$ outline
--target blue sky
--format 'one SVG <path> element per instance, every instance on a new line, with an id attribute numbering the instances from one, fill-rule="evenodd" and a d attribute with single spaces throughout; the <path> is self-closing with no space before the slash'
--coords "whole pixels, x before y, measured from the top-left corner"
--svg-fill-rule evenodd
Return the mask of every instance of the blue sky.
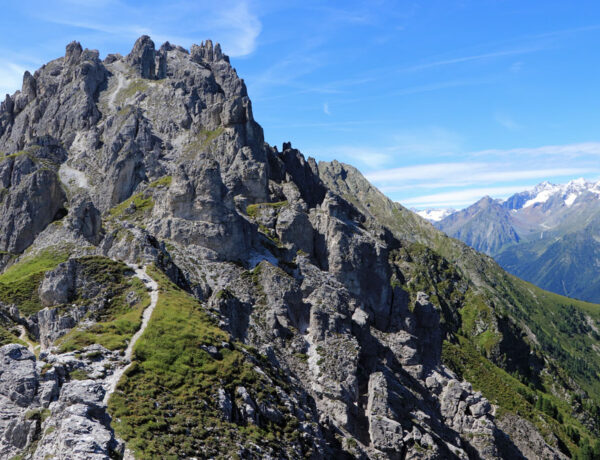
<path id="1" fill-rule="evenodd" d="M 104 55 L 110 52 L 128 53 L 138 35 L 149 34 L 159 46 L 165 40 L 188 47 L 209 37 L 220 43 L 247 84 L 257 121 L 263 126 L 267 142 L 278 145 L 289 140 L 306 154 L 321 160 L 337 159 L 355 165 L 389 197 L 410 207 L 466 206 L 486 194 L 501 198 L 545 180 L 561 183 L 577 177 L 600 180 L 600 3 L 592 1 L 397 1 L 334 2 L 316 1 L 186 1 L 66 0 L 29 2 L 5 2 L 0 23 L 0 93 L 11 93 L 20 87 L 23 70 L 35 70 L 46 61 L 63 55 L 65 45 L 74 39 Z"/>

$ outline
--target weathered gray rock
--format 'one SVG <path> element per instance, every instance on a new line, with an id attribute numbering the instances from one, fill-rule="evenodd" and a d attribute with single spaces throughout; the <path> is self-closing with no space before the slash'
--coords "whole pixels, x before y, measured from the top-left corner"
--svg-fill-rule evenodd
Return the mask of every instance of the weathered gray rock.
<path id="1" fill-rule="evenodd" d="M 35 421 L 26 419 L 26 415 L 29 405 L 33 402 L 38 386 L 38 377 L 35 366 L 35 356 L 21 345 L 12 344 L 0 347 L 0 457 L 10 458 L 28 445 L 33 440 L 35 433 Z"/>
<path id="2" fill-rule="evenodd" d="M 151 79 L 155 78 L 156 63 L 155 62 L 156 55 L 154 42 L 148 36 L 144 35 L 136 41 L 132 50 L 127 57 L 127 61 L 138 73 L 143 78 Z"/>
<path id="3" fill-rule="evenodd" d="M 371 375 L 369 379 L 367 415 L 369 422 L 369 434 L 372 447 L 381 451 L 390 453 L 389 458 L 401 458 L 401 453 L 404 446 L 403 440 L 404 434 L 401 424 L 393 418 L 389 418 L 390 412 L 390 405 L 388 398 L 387 384 L 383 373 L 379 372 Z"/>
<path id="4" fill-rule="evenodd" d="M 44 163 L 48 162 L 53 166 L 64 159 L 64 151 L 43 147 L 32 147 L 0 162 L 0 248 L 5 251 L 13 253 L 20 253 L 26 249 L 43 229 L 54 220 L 60 217 L 63 210 L 66 197 L 56 173 L 51 169 L 44 167 Z"/>
<path id="5" fill-rule="evenodd" d="M 519 453 L 525 458 L 539 458 L 555 460 L 560 460 L 568 458 L 555 447 L 549 445 L 531 423 L 521 418 L 511 414 L 507 414 L 497 420 L 497 424 L 509 438 L 509 442 L 517 447 Z"/>
<path id="6" fill-rule="evenodd" d="M 74 294 L 76 278 L 77 265 L 75 261 L 71 260 L 61 264 L 57 268 L 46 273 L 44 278 L 40 286 L 39 291 L 40 300 L 44 306 L 52 306 L 67 303 Z"/>
<path id="7" fill-rule="evenodd" d="M 209 258 L 211 254 L 215 257 L 231 260 L 242 260 L 248 252 L 247 230 L 221 180 L 219 165 L 216 161 L 207 158 L 186 167 L 182 165 L 176 172 L 164 203 L 155 210 L 156 219 L 153 230 L 159 235 L 189 247 L 196 246 L 203 248 L 203 256 Z"/>
<path id="8" fill-rule="evenodd" d="M 13 403 L 21 407 L 26 407 L 32 402 L 37 390 L 38 383 L 35 366 L 35 358 L 33 354 L 21 345 L 11 344 L 0 348 L 0 362 L 3 366 L 0 370 L 0 396 L 7 398 Z"/>
<path id="9" fill-rule="evenodd" d="M 307 254 L 312 254 L 314 247 L 314 233 L 309 219 L 306 213 L 290 207 L 286 207 L 277 215 L 276 231 L 281 241 L 285 244 L 291 245 L 293 249 L 300 250 Z"/>
<path id="10" fill-rule="evenodd" d="M 72 199 L 68 215 L 66 221 L 66 226 L 74 233 L 81 236 L 94 245 L 99 244 L 102 238 L 102 221 L 100 212 L 89 198 L 85 197 Z"/>

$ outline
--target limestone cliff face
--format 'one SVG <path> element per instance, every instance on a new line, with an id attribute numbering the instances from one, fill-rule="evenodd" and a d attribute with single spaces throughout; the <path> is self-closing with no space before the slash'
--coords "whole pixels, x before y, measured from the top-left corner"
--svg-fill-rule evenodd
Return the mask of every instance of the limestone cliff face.
<path id="1" fill-rule="evenodd" d="M 19 264 L 55 248 L 68 252 L 69 261 L 44 271 L 32 296 L 41 299 L 37 310 L 24 313 L 21 301 L 0 304 L 2 324 L 24 327 L 43 347 L 37 358 L 21 344 L 0 347 L 0 455 L 39 458 L 61 451 L 62 458 L 105 458 L 125 452 L 129 440 L 143 435 L 132 430 L 120 440 L 104 401 L 107 384 L 122 357 L 101 344 L 87 344 L 75 352 L 58 346 L 70 331 L 96 331 L 111 310 L 116 288 L 86 269 L 90 256 L 158 267 L 181 289 L 194 296 L 203 312 L 232 339 L 205 349 L 212 360 L 237 349 L 270 386 L 266 400 L 262 388 L 217 386 L 212 397 L 202 401 L 206 411 L 237 430 L 229 445 L 220 438 L 221 451 L 208 441 L 219 426 L 204 426 L 202 437 L 189 428 L 189 446 L 172 455 L 200 457 L 238 455 L 244 458 L 518 458 L 524 454 L 495 420 L 493 405 L 441 362 L 442 342 L 449 330 L 442 324 L 442 306 L 406 283 L 412 261 L 401 255 L 405 245 L 374 217 L 362 212 L 322 182 L 316 162 L 286 144 L 281 152 L 265 143 L 261 127 L 254 121 L 246 87 L 218 45 L 207 42 L 188 50 L 166 43 L 157 50 L 148 36 L 139 38 L 129 56 L 110 55 L 101 61 L 97 53 L 70 43 L 66 55 L 25 76 L 22 90 L 6 98 L 0 109 L 0 200 L 0 249 L 11 255 L 2 259 L 4 265 Z M 562 457 L 554 438 L 540 436 L 532 424 L 521 423 L 538 441 L 526 454 Z M 261 447 L 249 427 L 298 434 Z M 147 409 L 159 413 L 165 389 L 158 376 Z M 170 430 L 156 423 L 143 429 L 157 437 Z M 136 306 L 136 293 L 124 290 L 125 305 Z M 133 373 L 122 376 L 124 398 Z M 70 377 L 77 370 L 86 374 L 83 381 Z M 136 454 L 143 459 L 143 446 L 135 445 Z M 143 366 L 143 355 L 133 357 Z"/>

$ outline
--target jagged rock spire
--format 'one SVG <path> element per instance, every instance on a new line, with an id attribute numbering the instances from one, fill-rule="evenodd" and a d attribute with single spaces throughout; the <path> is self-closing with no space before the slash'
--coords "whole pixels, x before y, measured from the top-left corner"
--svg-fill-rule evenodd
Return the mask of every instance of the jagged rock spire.
<path id="1" fill-rule="evenodd" d="M 136 41 L 132 50 L 127 57 L 127 62 L 137 70 L 142 78 L 154 79 L 156 74 L 156 63 L 155 65 L 156 54 L 155 45 L 149 36 L 143 35 Z"/>
<path id="2" fill-rule="evenodd" d="M 23 78 L 22 93 L 27 96 L 28 100 L 33 100 L 36 96 L 36 82 L 34 78 L 29 71 L 25 71 Z"/>
<path id="3" fill-rule="evenodd" d="M 66 48 L 65 61 L 67 65 L 72 65 L 76 63 L 79 59 L 83 51 L 82 47 L 80 43 L 76 41 L 73 41 L 67 45 Z"/>
<path id="4" fill-rule="evenodd" d="M 221 47 L 219 43 L 213 44 L 212 40 L 207 40 L 200 45 L 193 45 L 191 49 L 191 54 L 193 59 L 208 62 L 216 62 L 222 60 L 229 62 L 229 58 L 222 53 Z"/>

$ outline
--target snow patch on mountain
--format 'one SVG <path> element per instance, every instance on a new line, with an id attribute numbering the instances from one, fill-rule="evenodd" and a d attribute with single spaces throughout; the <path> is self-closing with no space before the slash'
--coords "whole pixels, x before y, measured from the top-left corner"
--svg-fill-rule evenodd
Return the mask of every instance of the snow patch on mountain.
<path id="1" fill-rule="evenodd" d="M 452 214 L 456 212 L 456 210 L 452 208 L 444 208 L 442 209 L 435 209 L 413 210 L 413 211 L 420 216 L 431 222 L 437 222 Z"/>
<path id="2" fill-rule="evenodd" d="M 597 198 L 600 197 L 600 181 L 596 182 L 587 181 L 583 178 L 572 180 L 565 184 L 558 185 L 547 182 L 543 182 L 539 184 L 532 190 L 528 193 L 528 200 L 523 204 L 522 208 L 530 207 L 540 203 L 546 203 L 550 198 L 559 197 L 567 207 L 572 206 L 580 195 L 586 192 L 589 192 L 596 195 Z"/>

